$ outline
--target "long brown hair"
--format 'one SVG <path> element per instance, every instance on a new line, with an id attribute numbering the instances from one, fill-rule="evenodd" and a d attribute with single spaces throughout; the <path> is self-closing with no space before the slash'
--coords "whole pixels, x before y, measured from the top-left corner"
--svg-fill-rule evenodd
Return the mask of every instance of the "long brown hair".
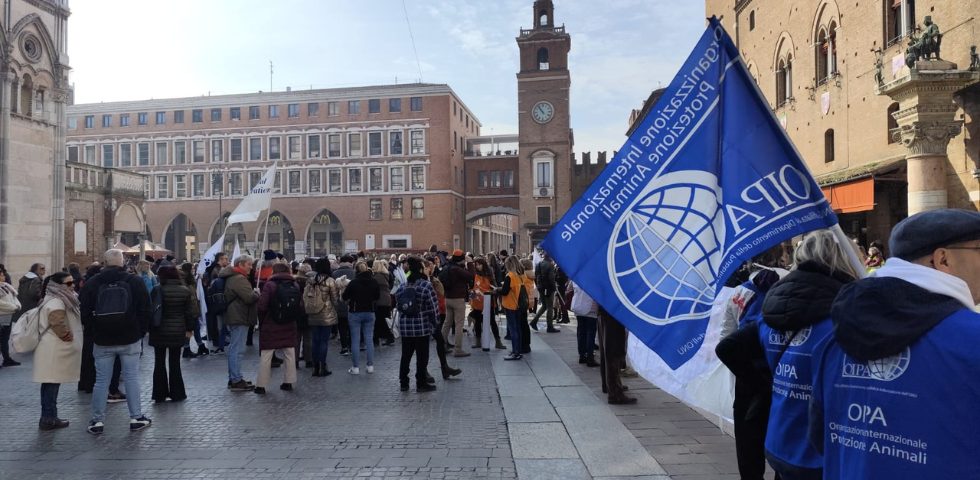
<path id="1" fill-rule="evenodd" d="M 482 274 L 478 272 L 476 273 L 489 279 L 492 286 L 496 286 L 496 279 L 486 259 L 479 257 L 474 260 L 475 264 L 482 266 Z"/>

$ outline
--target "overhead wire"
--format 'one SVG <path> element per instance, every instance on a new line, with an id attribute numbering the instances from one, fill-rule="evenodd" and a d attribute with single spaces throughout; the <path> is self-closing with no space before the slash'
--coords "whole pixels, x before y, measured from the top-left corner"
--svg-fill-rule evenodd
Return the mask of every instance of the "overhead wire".
<path id="1" fill-rule="evenodd" d="M 409 18 L 406 4 L 405 0 L 402 0 L 403 8 L 410 35 L 411 40 L 419 74 L 419 82 L 422 83 L 423 81 L 423 77 L 419 58 L 410 22 Z"/>

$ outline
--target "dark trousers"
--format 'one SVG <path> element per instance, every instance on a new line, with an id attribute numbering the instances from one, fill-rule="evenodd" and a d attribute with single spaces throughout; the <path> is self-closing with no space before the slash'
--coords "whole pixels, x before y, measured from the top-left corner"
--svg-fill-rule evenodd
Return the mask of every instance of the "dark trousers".
<path id="1" fill-rule="evenodd" d="M 580 357 L 585 357 L 590 360 L 594 360 L 594 348 L 598 325 L 595 317 L 577 316 L 578 326 L 577 332 L 578 352 Z"/>
<path id="2" fill-rule="evenodd" d="M 58 419 L 57 404 L 57 400 L 60 388 L 60 384 L 54 383 L 42 383 L 40 388 L 41 404 L 41 419 Z"/>
<path id="3" fill-rule="evenodd" d="M 604 311 L 600 310 L 598 317 L 598 334 L 599 338 L 602 387 L 602 391 L 607 394 L 609 400 L 617 400 L 625 397 L 621 380 L 620 373 L 625 359 L 626 349 L 626 340 L 627 336 L 625 327 L 619 322 Z"/>
<path id="4" fill-rule="evenodd" d="M 442 368 L 449 368 L 447 357 L 447 346 L 446 341 L 442 334 L 442 328 L 445 321 L 445 315 L 440 315 L 438 323 L 432 336 L 436 343 L 436 351 Z M 428 355 L 428 350 L 426 350 L 426 355 Z"/>
<path id="5" fill-rule="evenodd" d="M 295 352 L 296 360 L 297 364 L 301 360 L 305 361 L 308 364 L 313 362 L 312 355 L 313 331 L 311 326 L 301 327 L 297 326 L 297 346 Z M 326 338 L 329 339 L 329 334 Z"/>
<path id="6" fill-rule="evenodd" d="M 528 310 L 518 309 L 517 316 L 518 325 L 521 331 L 521 337 L 522 349 L 520 353 L 531 353 L 530 345 L 531 331 L 528 316 L 529 315 Z"/>
<path id="7" fill-rule="evenodd" d="M 394 343 L 394 337 L 388 324 L 387 320 L 391 314 L 391 307 L 379 306 L 375 306 L 375 318 L 374 341 L 379 342 L 383 339 Z"/>
<path id="8" fill-rule="evenodd" d="M 9 351 L 9 341 L 11 330 L 11 325 L 6 325 L 4 326 L 0 326 L 0 355 L 2 355 L 3 360 L 7 360 L 11 358 Z"/>
<path id="9" fill-rule="evenodd" d="M 175 401 L 183 400 L 187 397 L 180 364 L 181 356 L 181 348 L 154 347 L 155 361 L 153 376 L 153 383 L 152 398 L 159 402 L 165 401 L 168 397 Z M 169 362 L 164 358 L 169 354 Z"/>
<path id="10" fill-rule="evenodd" d="M 249 326 L 248 329 L 246 342 L 245 346 L 252 346 L 253 344 L 253 338 L 254 334 L 255 326 Z"/>
<path id="11" fill-rule="evenodd" d="M 540 304 L 538 310 L 533 319 L 532 322 L 536 324 L 540 318 L 542 314 L 546 314 L 547 327 L 550 329 L 553 328 L 554 314 L 553 306 L 554 307 L 555 290 L 538 290 L 540 300 Z"/>
<path id="12" fill-rule="evenodd" d="M 83 346 L 80 377 L 78 384 L 78 390 L 91 393 L 94 388 L 96 377 L 95 361 L 93 352 L 94 344 L 94 334 L 90 328 L 83 328 Z M 120 393 L 119 387 L 119 383 L 121 375 L 121 365 L 120 361 L 117 357 L 114 363 L 113 371 L 109 387 L 109 394 L 115 394 Z"/>
<path id="13" fill-rule="evenodd" d="M 402 337 L 402 354 L 400 363 L 399 378 L 402 385 L 406 387 L 409 383 L 410 360 L 414 354 L 416 358 L 416 370 L 415 374 L 417 385 L 421 386 L 426 384 L 426 374 L 429 352 L 429 337 Z"/>
<path id="14" fill-rule="evenodd" d="M 471 310 L 469 316 L 474 320 L 476 340 L 478 342 L 482 342 L 483 328 L 483 310 Z M 500 336 L 499 327 L 496 321 L 496 310 L 492 308 L 490 325 L 492 333 L 496 341 L 500 341 Z"/>
<path id="15" fill-rule="evenodd" d="M 331 334 L 332 326 L 312 326 L 312 348 L 311 357 L 313 362 L 321 365 L 321 367 L 326 368 L 327 353 Z"/>
<path id="16" fill-rule="evenodd" d="M 743 480 L 762 480 L 766 471 L 765 442 L 771 403 L 771 393 L 767 395 L 757 392 L 736 378 L 733 411 L 737 462 L 740 475 Z M 776 480 L 780 478 L 777 473 Z"/>
<path id="17" fill-rule="evenodd" d="M 347 315 L 338 316 L 337 330 L 338 329 L 341 348 L 351 350 L 351 334 Z M 359 349 L 359 346 L 355 347 Z"/>

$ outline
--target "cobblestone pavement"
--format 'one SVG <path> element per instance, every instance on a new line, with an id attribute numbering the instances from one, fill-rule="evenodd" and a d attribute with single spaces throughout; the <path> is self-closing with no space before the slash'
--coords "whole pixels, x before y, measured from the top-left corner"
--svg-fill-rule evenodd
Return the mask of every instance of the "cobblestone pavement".
<path id="1" fill-rule="evenodd" d="M 735 480 L 739 479 L 735 450 L 734 438 L 690 407 L 641 378 L 623 378 L 623 383 L 629 387 L 628 395 L 638 397 L 637 405 L 610 406 L 613 412 L 632 433 L 670 476 L 672 480 Z M 601 392 L 601 383 L 599 368 L 591 368 L 578 364 L 578 358 L 575 322 L 573 316 L 572 324 L 562 326 L 562 334 L 533 334 L 545 341 L 600 399 L 605 399 L 606 395 Z M 770 468 L 765 478 L 771 479 L 774 475 Z"/>
<path id="2" fill-rule="evenodd" d="M 433 342 L 428 370 L 438 379 L 436 393 L 400 392 L 397 377 L 400 346 L 378 347 L 375 356 L 375 374 L 348 375 L 349 359 L 338 355 L 339 349 L 333 341 L 328 356 L 333 375 L 325 378 L 310 378 L 311 369 L 301 368 L 294 392 L 279 391 L 284 369 L 275 369 L 266 396 L 227 390 L 227 357 L 214 355 L 181 361 L 189 398 L 185 402 L 156 404 L 150 400 L 153 354 L 148 348 L 140 366 L 143 412 L 154 421 L 150 429 L 129 433 L 126 403 L 109 404 L 105 434 L 95 437 L 84 430 L 91 416 L 90 395 L 77 392 L 75 384 L 63 384 L 59 399 L 59 416 L 72 422 L 68 429 L 50 432 L 38 431 L 39 387 L 31 382 L 31 357 L 17 355 L 23 366 L 0 369 L 0 478 L 64 479 L 301 478 L 437 478 L 442 479 L 517 478 L 506 425 L 489 356 L 479 354 L 449 361 L 464 371 L 457 379 L 442 381 Z M 255 380 L 258 361 L 258 348 L 249 347 L 242 365 L 246 379 Z"/>

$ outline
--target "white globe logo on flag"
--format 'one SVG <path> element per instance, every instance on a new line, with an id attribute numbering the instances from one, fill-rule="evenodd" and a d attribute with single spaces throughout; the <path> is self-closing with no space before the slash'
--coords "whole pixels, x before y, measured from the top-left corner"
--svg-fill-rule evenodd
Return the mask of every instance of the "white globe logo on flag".
<path id="1" fill-rule="evenodd" d="M 709 172 L 691 170 L 668 173 L 650 182 L 616 224 L 608 253 L 610 281 L 619 299 L 633 314 L 653 324 L 663 325 L 683 320 L 702 319 L 708 317 L 715 295 L 716 273 L 721 262 L 725 232 L 725 215 L 719 200 L 721 193 L 717 178 Z"/>

